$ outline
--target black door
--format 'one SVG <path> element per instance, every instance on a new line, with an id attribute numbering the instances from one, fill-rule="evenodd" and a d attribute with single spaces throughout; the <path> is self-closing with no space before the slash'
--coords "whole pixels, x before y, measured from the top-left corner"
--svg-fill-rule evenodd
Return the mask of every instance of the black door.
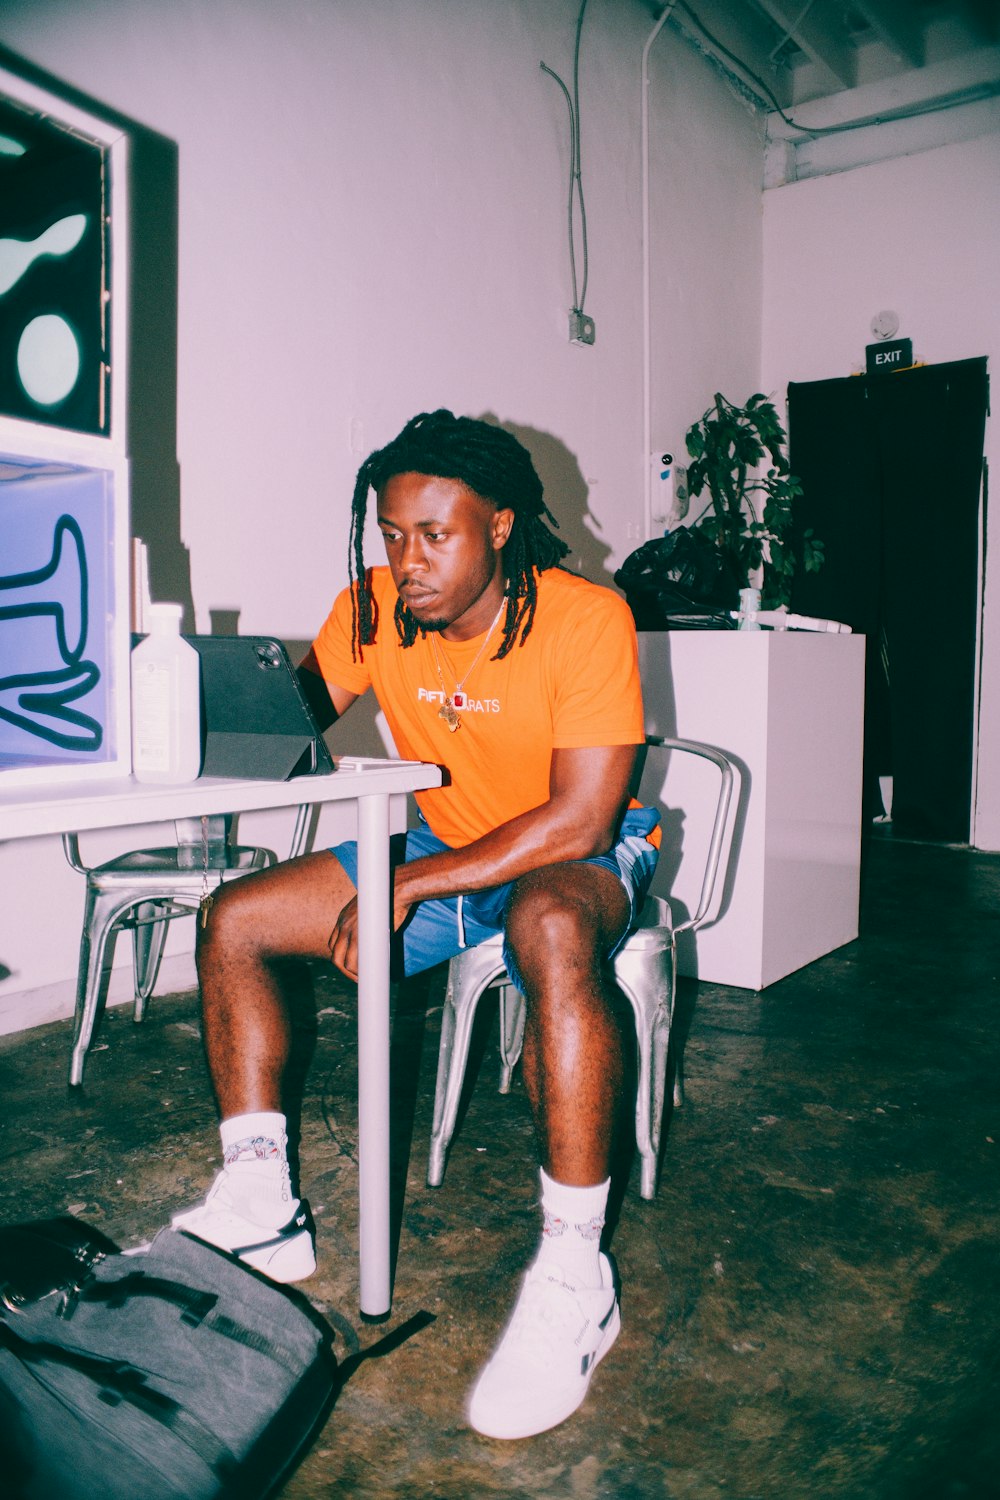
<path id="1" fill-rule="evenodd" d="M 970 830 L 976 674 L 980 504 L 988 378 L 985 357 L 887 374 L 789 385 L 789 458 L 805 489 L 797 505 L 796 532 L 811 526 L 826 546 L 826 564 L 817 574 L 796 576 L 791 605 L 794 612 L 842 621 L 868 637 L 865 718 L 865 816 L 881 812 L 878 776 L 893 776 L 893 829 L 907 836 L 966 843 Z"/>

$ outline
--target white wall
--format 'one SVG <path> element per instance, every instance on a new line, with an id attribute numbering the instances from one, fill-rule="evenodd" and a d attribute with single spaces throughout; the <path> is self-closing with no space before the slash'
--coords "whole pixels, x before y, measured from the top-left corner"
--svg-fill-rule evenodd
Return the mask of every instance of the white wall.
<path id="1" fill-rule="evenodd" d="M 1000 136 L 995 135 L 770 190 L 764 196 L 763 384 L 782 393 L 787 383 L 842 376 L 863 368 L 872 315 L 882 309 L 895 309 L 901 316 L 900 335 L 913 338 L 914 357 L 929 364 L 988 355 L 994 369 L 1000 347 Z M 978 768 L 978 804 L 973 842 L 982 849 L 1000 850 L 1000 513 L 994 504 L 987 541 Z M 987 457 L 994 474 L 1000 473 L 1000 433 L 995 419 L 987 424 Z"/>
<path id="2" fill-rule="evenodd" d="M 685 455 L 684 434 L 719 391 L 740 405 L 759 388 L 761 336 L 763 120 L 749 115 L 745 103 L 715 83 L 668 24 L 658 36 L 650 53 L 651 279 L 652 379 L 651 435 L 653 452 L 665 448 Z M 713 128 L 706 130 L 705 96 L 709 77 L 714 85 Z M 725 148 L 719 150 L 719 131 L 724 132 Z"/>
<path id="3" fill-rule="evenodd" d="M 239 630 L 308 640 L 346 577 L 346 535 L 353 476 L 362 457 L 417 411 L 441 404 L 513 424 L 531 449 L 578 568 L 603 583 L 640 539 L 643 516 L 640 58 L 652 21 L 641 0 L 590 0 L 581 55 L 582 149 L 591 259 L 586 310 L 597 322 L 593 349 L 567 343 L 570 282 L 565 224 L 569 161 L 568 113 L 558 86 L 538 69 L 542 59 L 571 83 L 576 0 L 163 0 L 4 0 L 0 45 L 178 145 L 179 243 L 177 442 L 181 486 L 180 539 L 188 550 L 197 629 L 210 629 L 212 610 L 239 610 Z M 710 68 L 666 27 L 652 51 L 654 439 L 678 444 L 717 388 L 742 400 L 759 382 L 762 130 Z M 0 846 L 0 885 L 4 890 L 0 996 L 66 981 L 74 974 L 82 894 L 53 843 Z M 146 527 L 155 582 L 158 550 L 178 541 Z M 135 260 L 164 248 L 136 243 Z"/>

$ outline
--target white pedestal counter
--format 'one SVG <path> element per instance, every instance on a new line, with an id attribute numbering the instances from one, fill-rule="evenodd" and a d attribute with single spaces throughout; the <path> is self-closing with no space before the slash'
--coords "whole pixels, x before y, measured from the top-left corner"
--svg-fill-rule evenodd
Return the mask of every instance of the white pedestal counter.
<path id="1" fill-rule="evenodd" d="M 757 991 L 858 936 L 865 640 L 861 636 L 778 631 L 671 631 L 638 634 L 647 732 L 704 741 L 728 753 L 738 765 L 740 786 L 734 797 L 726 876 L 716 897 L 716 914 L 679 953 L 680 973 Z M 658 803 L 664 818 L 664 839 L 654 892 L 669 897 L 679 920 L 696 905 L 715 792 L 712 769 L 688 756 L 674 756 L 664 777 L 662 754 L 650 754 L 641 790 L 644 799 Z"/>

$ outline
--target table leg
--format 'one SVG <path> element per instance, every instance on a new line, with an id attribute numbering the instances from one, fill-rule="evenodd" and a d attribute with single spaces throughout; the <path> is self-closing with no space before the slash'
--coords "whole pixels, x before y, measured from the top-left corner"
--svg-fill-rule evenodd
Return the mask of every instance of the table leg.
<path id="1" fill-rule="evenodd" d="M 358 880 L 359 984 L 358 988 L 359 1210 L 360 1311 L 363 1317 L 375 1321 L 388 1316 L 391 1304 L 390 1266 L 389 1005 L 389 796 L 383 794 L 362 796 L 358 799 Z"/>

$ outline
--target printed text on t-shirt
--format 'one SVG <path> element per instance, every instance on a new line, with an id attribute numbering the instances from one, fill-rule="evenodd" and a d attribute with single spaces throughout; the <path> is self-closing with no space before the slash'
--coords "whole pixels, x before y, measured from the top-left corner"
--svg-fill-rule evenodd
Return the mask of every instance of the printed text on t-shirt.
<path id="1" fill-rule="evenodd" d="M 501 707 L 500 702 L 497 698 L 483 699 L 476 698 L 464 693 L 455 696 L 453 705 L 459 712 L 499 713 Z M 441 706 L 444 702 L 445 695 L 440 689 L 427 689 L 420 687 L 418 691 L 418 701 L 424 701 Z"/>

